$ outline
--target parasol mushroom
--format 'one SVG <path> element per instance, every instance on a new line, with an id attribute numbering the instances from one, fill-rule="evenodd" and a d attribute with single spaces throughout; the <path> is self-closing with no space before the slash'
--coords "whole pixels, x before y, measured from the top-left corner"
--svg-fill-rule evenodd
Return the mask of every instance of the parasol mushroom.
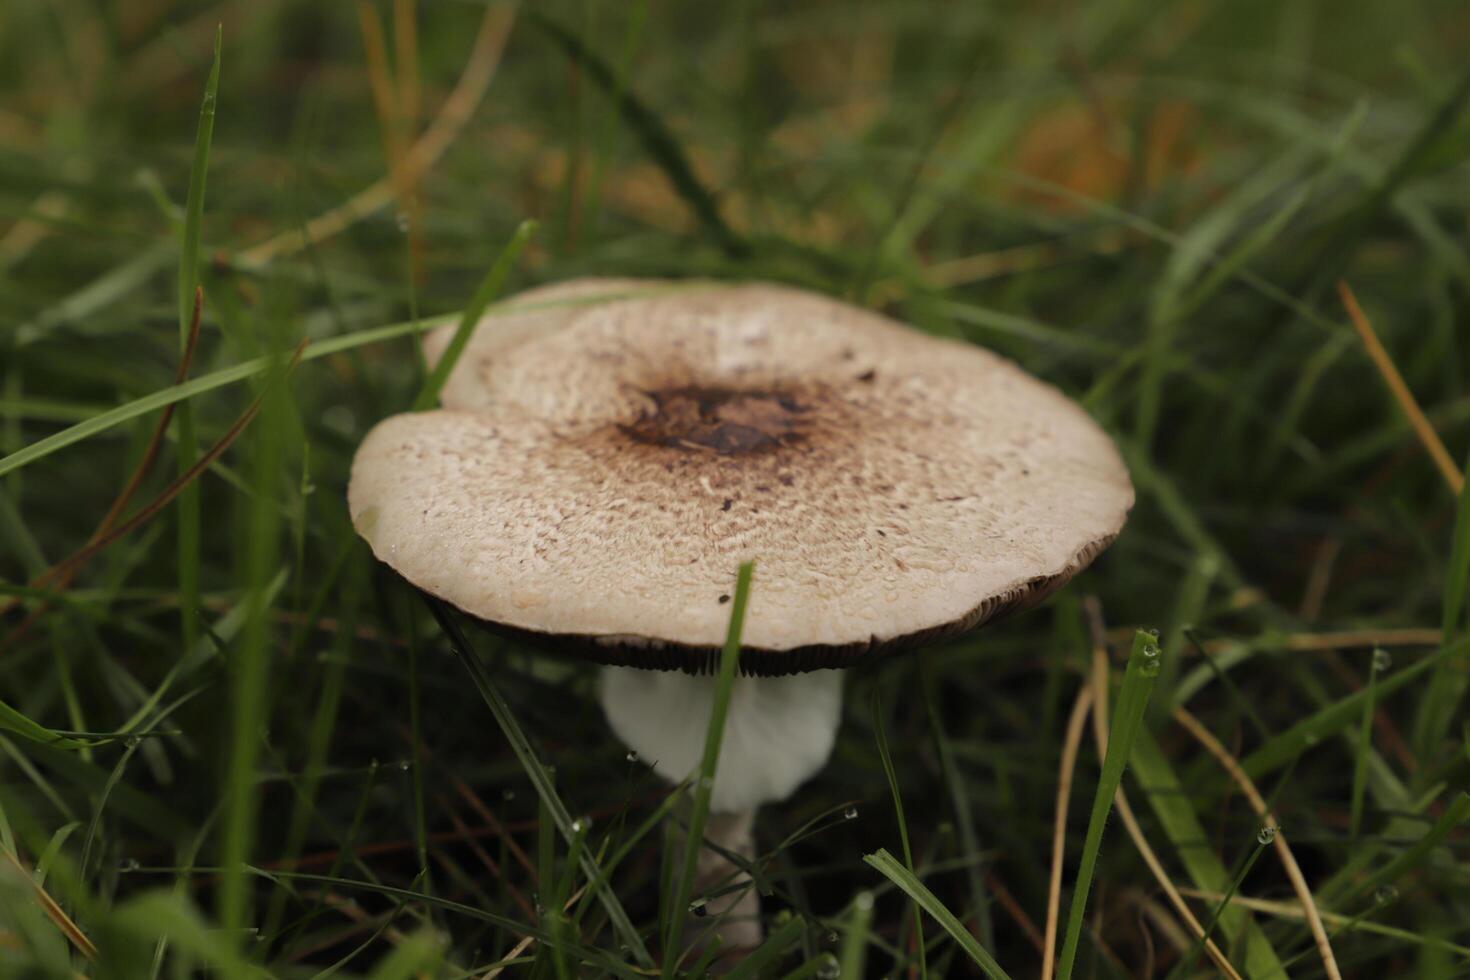
<path id="1" fill-rule="evenodd" d="M 750 558 L 759 565 L 744 625 L 744 641 L 711 801 L 710 839 L 729 851 L 752 856 L 751 816 L 760 804 L 784 799 L 827 761 L 841 714 L 841 667 L 957 634 L 1041 601 L 1086 566 L 1119 533 L 1134 498 L 1128 474 L 1109 438 L 1075 403 L 1003 358 L 962 342 L 929 337 L 873 312 L 784 286 L 586 279 L 526 292 L 478 328 L 442 391 L 442 410 L 393 416 L 372 429 L 355 456 L 349 490 L 351 517 L 378 557 L 417 586 L 498 629 L 605 664 L 599 696 L 613 731 L 667 779 L 681 780 L 697 767 L 712 697 L 711 673 L 726 629 L 735 567 Z M 708 910 L 726 913 L 725 941 L 738 945 L 759 939 L 758 897 L 749 887 Z M 451 334 L 445 327 L 425 342 L 430 359 L 442 354 Z M 713 853 L 702 869 L 711 879 L 732 869 Z"/>

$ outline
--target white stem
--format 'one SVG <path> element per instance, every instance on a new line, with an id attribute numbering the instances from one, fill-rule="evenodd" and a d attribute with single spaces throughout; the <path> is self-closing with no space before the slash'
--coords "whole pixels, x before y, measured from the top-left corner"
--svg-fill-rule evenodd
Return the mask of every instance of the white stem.
<path id="1" fill-rule="evenodd" d="M 711 813 L 705 829 L 705 839 L 747 859 L 755 858 L 754 819 L 757 806 L 784 799 L 825 764 L 833 747 L 841 712 L 842 674 L 835 669 L 781 677 L 738 677 L 732 690 L 711 796 Z M 714 677 L 606 666 L 601 676 L 601 702 L 614 733 L 667 781 L 679 782 L 697 770 L 702 760 L 714 695 Z M 759 894 L 744 874 L 720 853 L 706 847 L 699 854 L 695 896 L 711 891 L 727 892 L 704 902 L 705 921 L 718 919 L 712 932 L 728 950 L 746 950 L 759 945 L 763 938 Z"/>
<path id="2" fill-rule="evenodd" d="M 732 690 L 711 799 L 712 812 L 734 813 L 753 810 L 761 804 L 785 799 L 826 763 L 834 743 L 841 710 L 842 674 L 839 670 L 822 670 L 782 677 L 738 677 Z M 714 694 L 714 677 L 671 671 L 650 671 L 621 667 L 604 667 L 601 677 L 601 702 L 614 733 L 669 782 L 679 782 L 696 770 L 702 759 Z"/>

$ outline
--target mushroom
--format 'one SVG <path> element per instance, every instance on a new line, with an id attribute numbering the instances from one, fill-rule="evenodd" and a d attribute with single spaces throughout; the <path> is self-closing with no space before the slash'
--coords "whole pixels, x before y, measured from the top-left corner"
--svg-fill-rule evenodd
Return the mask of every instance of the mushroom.
<path id="1" fill-rule="evenodd" d="M 873 312 L 782 286 L 585 279 L 527 292 L 478 328 L 442 391 L 442 410 L 392 416 L 372 429 L 355 456 L 349 490 L 351 517 L 378 557 L 412 583 L 502 631 L 603 663 L 600 698 L 612 730 L 665 778 L 678 782 L 697 767 L 712 700 L 712 672 L 726 630 L 736 566 L 749 558 L 758 562 L 711 804 L 708 838 L 728 851 L 753 857 L 752 816 L 759 805 L 784 799 L 827 762 L 840 718 L 842 667 L 951 636 L 1043 600 L 1093 560 L 1119 533 L 1134 498 L 1128 474 L 1109 438 L 1080 407 L 1009 361 L 973 345 L 926 336 Z M 721 937 L 734 946 L 759 940 L 758 898 L 748 886 L 706 906 L 727 918 Z M 706 881 L 732 877 L 732 865 L 712 850 L 700 862 Z M 430 359 L 442 354 L 451 332 L 442 328 L 425 341 Z"/>

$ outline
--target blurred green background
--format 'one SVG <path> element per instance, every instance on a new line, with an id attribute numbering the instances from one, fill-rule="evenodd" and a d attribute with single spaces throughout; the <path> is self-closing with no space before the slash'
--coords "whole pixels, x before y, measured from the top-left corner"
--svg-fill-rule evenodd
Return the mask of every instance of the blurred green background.
<path id="1" fill-rule="evenodd" d="M 1242 975 L 1452 977 L 1470 972 L 1464 617 L 1470 526 L 1456 511 L 1470 420 L 1470 5 L 1448 2 L 675 3 L 5 0 L 0 18 L 0 603 L 0 958 L 3 976 L 272 975 L 480 976 L 510 955 L 510 970 L 541 976 L 618 974 L 638 961 L 596 900 L 560 918 L 537 903 L 585 884 L 545 820 L 526 772 L 422 607 L 355 542 L 342 499 L 351 452 L 374 421 L 408 407 L 423 380 L 412 331 L 464 307 L 523 219 L 540 222 L 506 289 L 586 274 L 778 279 L 823 291 L 1000 351 L 1078 399 L 1119 441 L 1140 492 L 1130 527 L 1094 568 L 1046 608 L 934 650 L 852 672 L 838 753 L 823 774 L 759 822 L 774 946 L 762 975 L 917 975 L 922 965 L 906 898 L 861 857 L 899 846 L 899 820 L 875 744 L 875 716 L 886 721 L 918 877 L 1013 977 L 1038 973 L 1065 721 L 1101 650 L 1120 668 L 1135 626 L 1160 629 L 1165 660 L 1125 788 L 1138 833 L 1114 814 L 1102 843 L 1076 976 L 1220 976 L 1162 884 L 1168 880 Z M 593 700 L 593 671 L 478 634 L 476 643 L 572 814 L 591 814 L 593 850 L 615 852 L 666 793 L 611 737 Z M 1260 818 L 1171 708 L 1196 716 L 1261 787 L 1317 900 L 1334 961 L 1324 959 Z M 659 837 L 634 841 L 611 887 L 657 960 Z M 1099 772 L 1090 733 L 1078 757 L 1064 851 L 1063 924 Z M 926 916 L 923 972 L 983 976 L 962 945 Z M 189 389 L 172 388 L 188 325 L 196 225 L 204 309 Z M 179 405 L 117 523 L 137 526 L 86 549 L 151 445 L 161 409 Z M 1390 361 L 1448 450 L 1438 464 L 1383 380 Z M 1337 282 L 1349 283 L 1387 353 L 1375 362 L 1349 323 Z M 195 144 L 217 29 L 223 37 L 211 142 Z M 280 359 L 306 340 L 305 360 L 287 374 Z M 90 961 L 69 923 L 102 949 Z"/>

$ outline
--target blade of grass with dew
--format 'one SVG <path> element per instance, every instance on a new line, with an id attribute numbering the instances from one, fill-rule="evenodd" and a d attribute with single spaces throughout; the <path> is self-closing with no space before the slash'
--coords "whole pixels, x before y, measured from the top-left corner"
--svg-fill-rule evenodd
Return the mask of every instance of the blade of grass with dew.
<path id="1" fill-rule="evenodd" d="M 974 937 L 958 918 L 914 875 L 885 849 L 880 850 L 864 857 L 864 861 L 886 877 L 911 898 L 941 926 L 991 980 L 1009 980 L 1009 976 L 994 958 Z"/>
<path id="2" fill-rule="evenodd" d="M 1231 901 L 1268 844 L 1262 837 L 1258 836 L 1256 843 L 1222 897 L 1215 905 L 1208 920 L 1203 923 L 1202 932 L 1194 939 L 1189 948 L 1179 959 L 1166 976 L 1164 980 L 1174 980 L 1192 967 L 1196 958 L 1205 947 L 1221 918 L 1231 907 Z"/>
<path id="3" fill-rule="evenodd" d="M 740 654 L 742 630 L 753 576 L 754 562 L 744 562 L 738 570 L 729 623 L 716 678 L 703 755 L 691 799 L 689 826 L 682 859 L 682 867 L 675 880 L 673 896 L 663 927 L 664 953 L 661 975 L 666 980 L 673 976 L 681 956 L 678 946 L 697 869 L 714 783 L 731 693 L 735 683 Z"/>
<path id="4" fill-rule="evenodd" d="M 1187 637 L 1184 632 L 1198 621 L 1204 609 L 1218 566 L 1212 555 L 1204 554 L 1198 556 L 1190 563 L 1176 601 L 1171 623 L 1165 634 L 1161 653 L 1162 665 L 1156 684 L 1157 693 L 1152 700 L 1149 716 L 1151 725 L 1161 724 L 1175 705 L 1175 692 L 1183 659 L 1182 654 Z"/>
<path id="5" fill-rule="evenodd" d="M 1432 680 L 1426 685 L 1415 723 L 1413 741 L 1417 757 L 1425 762 L 1433 759 L 1436 747 L 1448 738 L 1456 710 L 1464 695 L 1470 663 L 1463 656 L 1441 661 L 1436 667 Z M 1449 646 L 1462 629 L 1467 586 L 1470 582 L 1470 456 L 1467 457 L 1464 475 L 1466 482 L 1459 495 L 1442 601 L 1442 645 Z"/>
<path id="6" fill-rule="evenodd" d="M 1361 707 L 1368 694 L 1367 689 L 1361 689 L 1318 711 L 1270 739 L 1240 761 L 1243 771 L 1255 781 L 1289 763 L 1307 749 L 1325 739 L 1336 735 L 1358 718 Z M 1383 698 L 1433 669 L 1442 661 L 1470 654 L 1470 640 L 1462 640 L 1444 647 L 1413 665 L 1398 671 L 1376 685 L 1376 698 Z"/>
<path id="7" fill-rule="evenodd" d="M 221 61 L 222 29 L 220 25 L 215 34 L 213 60 L 201 104 L 181 239 L 177 298 L 181 352 L 187 347 L 199 278 L 199 249 L 209 154 L 214 126 Z M 201 500 L 199 487 L 196 483 L 182 489 L 177 501 L 178 529 L 178 570 L 181 635 L 185 650 L 191 648 L 198 636 L 198 613 L 201 577 Z M 194 466 L 198 452 L 192 404 L 185 402 L 178 406 L 176 417 L 178 474 L 186 474 Z"/>
<path id="8" fill-rule="evenodd" d="M 1425 835 L 1377 870 L 1357 880 L 1335 877 L 1316 892 L 1319 905 L 1340 907 L 1355 897 L 1393 883 L 1401 876 L 1422 863 L 1433 849 L 1445 840 L 1451 832 L 1470 817 L 1470 793 L 1461 792 L 1447 807 Z"/>
<path id="9" fill-rule="evenodd" d="M 534 220 L 527 219 L 520 224 L 507 245 L 502 250 L 461 314 L 460 321 L 449 344 L 427 378 L 412 406 L 414 411 L 422 411 L 435 407 L 443 387 L 488 308 L 500 294 L 509 271 L 538 228 Z"/>
<path id="10" fill-rule="evenodd" d="M 571 843 L 577 837 L 572 818 L 546 777 L 544 768 L 503 696 L 474 652 L 463 632 L 443 604 L 427 593 L 420 593 L 449 640 L 453 651 L 465 667 L 540 797 L 546 800 L 564 839 Z M 574 858 L 581 866 L 590 886 L 599 896 L 614 930 L 641 967 L 652 968 L 654 963 L 640 935 L 630 920 L 606 877 L 584 847 Z"/>
<path id="11" fill-rule="evenodd" d="M 1068 915 L 1067 927 L 1056 974 L 1058 980 L 1070 980 L 1075 963 L 1088 898 L 1107 818 L 1143 721 L 1154 680 L 1159 671 L 1159 652 L 1156 636 L 1139 629 L 1135 634 L 1119 695 L 1111 717 L 1108 745 L 1085 839 Z"/>
<path id="12" fill-rule="evenodd" d="M 1224 891 L 1229 879 L 1226 869 L 1208 843 L 1209 837 L 1195 812 L 1194 803 L 1148 730 L 1140 730 L 1130 760 L 1136 781 L 1140 784 L 1164 834 L 1173 845 L 1186 872 L 1198 888 L 1218 894 Z M 1218 924 L 1231 944 L 1244 948 L 1244 972 L 1255 980 L 1285 977 L 1281 960 L 1263 931 L 1244 909 L 1233 906 L 1222 913 Z"/>
<path id="13" fill-rule="evenodd" d="M 881 686 L 875 686 L 872 696 L 871 711 L 875 737 L 882 767 L 893 799 L 897 824 L 906 868 L 912 875 L 915 870 L 901 793 L 888 742 L 883 718 Z M 913 905 L 913 916 L 920 975 L 927 978 L 927 962 L 922 925 L 922 908 L 916 900 Z"/>

